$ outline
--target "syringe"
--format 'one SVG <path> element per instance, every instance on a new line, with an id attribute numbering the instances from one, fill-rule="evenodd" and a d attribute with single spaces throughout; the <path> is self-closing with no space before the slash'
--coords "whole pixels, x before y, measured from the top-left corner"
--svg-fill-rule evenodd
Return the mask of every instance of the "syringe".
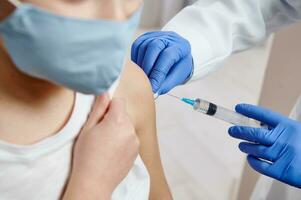
<path id="1" fill-rule="evenodd" d="M 217 105 L 215 104 L 199 98 L 194 100 L 186 98 L 182 98 L 169 94 L 168 95 L 170 96 L 178 99 L 192 106 L 194 110 L 200 112 L 209 116 L 211 116 L 234 125 L 241 126 L 246 126 L 258 128 L 260 127 L 264 127 L 261 122 L 252 119 L 240 114 L 236 112 Z"/>

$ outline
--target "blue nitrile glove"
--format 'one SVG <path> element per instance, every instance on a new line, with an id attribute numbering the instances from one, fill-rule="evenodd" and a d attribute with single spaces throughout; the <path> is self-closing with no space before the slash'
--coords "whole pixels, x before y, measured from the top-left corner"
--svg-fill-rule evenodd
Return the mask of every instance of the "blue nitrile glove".
<path id="1" fill-rule="evenodd" d="M 249 142 L 242 142 L 239 146 L 240 150 L 248 155 L 247 159 L 252 168 L 260 173 L 278 180 L 293 186 L 301 188 L 301 123 L 290 119 L 282 115 L 266 109 L 255 106 L 245 104 L 241 104 L 236 106 L 236 111 L 244 115 L 262 122 L 270 127 L 269 129 L 261 128 L 240 127 L 236 126 L 229 128 L 229 134 L 233 137 L 247 141 Z"/>
<path id="2" fill-rule="evenodd" d="M 156 32 L 149 32 L 141 36 L 136 40 L 132 46 L 132 51 L 131 55 L 132 61 L 141 67 L 149 78 L 154 92 L 160 95 L 168 92 L 175 87 L 184 83 L 189 80 L 192 75 L 193 71 L 193 59 L 191 53 L 191 47 L 189 42 L 177 34 L 173 32 L 168 32 L 158 31 Z"/>

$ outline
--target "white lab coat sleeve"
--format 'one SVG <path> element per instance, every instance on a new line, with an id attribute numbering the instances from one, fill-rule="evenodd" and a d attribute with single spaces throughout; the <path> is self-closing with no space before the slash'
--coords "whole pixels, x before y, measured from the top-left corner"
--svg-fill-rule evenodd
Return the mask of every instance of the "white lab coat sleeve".
<path id="1" fill-rule="evenodd" d="M 301 0 L 199 0 L 194 4 L 185 8 L 162 29 L 165 31 L 172 31 L 176 32 L 185 38 L 191 43 L 192 49 L 192 53 L 194 60 L 194 73 L 192 80 L 202 78 L 222 65 L 223 61 L 232 54 L 252 47 L 265 39 L 270 33 L 275 31 L 281 27 L 297 22 L 301 19 Z"/>

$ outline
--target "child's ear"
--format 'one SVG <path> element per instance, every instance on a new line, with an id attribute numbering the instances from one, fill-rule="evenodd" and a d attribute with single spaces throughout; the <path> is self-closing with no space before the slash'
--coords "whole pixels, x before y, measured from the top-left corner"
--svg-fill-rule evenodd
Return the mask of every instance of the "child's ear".
<path id="1" fill-rule="evenodd" d="M 12 3 L 11 1 L 5 0 L 0 0 L 0 22 L 4 20 L 7 17 L 16 9 L 17 5 L 17 4 Z"/>

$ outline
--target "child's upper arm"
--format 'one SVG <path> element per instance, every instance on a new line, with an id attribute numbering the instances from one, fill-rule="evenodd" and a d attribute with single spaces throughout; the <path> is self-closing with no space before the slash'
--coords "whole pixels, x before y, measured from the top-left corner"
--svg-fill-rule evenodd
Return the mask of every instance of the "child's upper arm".
<path id="1" fill-rule="evenodd" d="M 139 137 L 141 145 L 140 154 L 147 168 L 151 178 L 151 184 L 150 199 L 172 199 L 171 194 L 164 174 L 160 156 L 158 142 L 156 132 L 155 107 L 153 94 L 148 79 L 140 68 L 138 68 L 135 64 L 128 62 L 122 75 L 120 85 L 117 91 L 116 96 L 122 97 L 127 100 L 127 105 L 128 111 L 135 125 L 137 133 Z"/>

